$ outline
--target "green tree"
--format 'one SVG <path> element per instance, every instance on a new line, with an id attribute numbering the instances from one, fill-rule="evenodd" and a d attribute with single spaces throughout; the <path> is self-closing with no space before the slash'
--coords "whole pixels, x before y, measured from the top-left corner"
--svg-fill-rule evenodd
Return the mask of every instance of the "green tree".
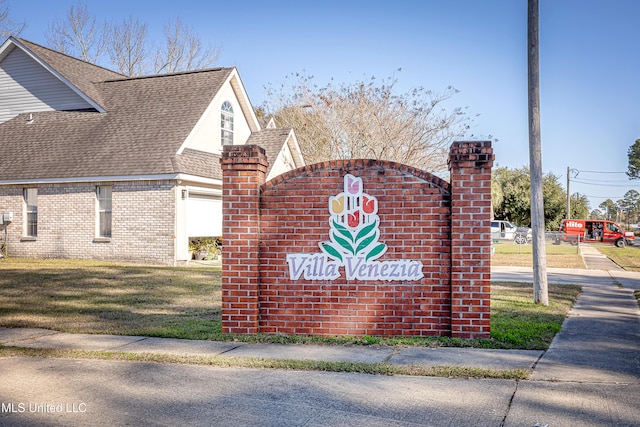
<path id="1" fill-rule="evenodd" d="M 531 225 L 530 194 L 530 180 L 529 169 L 525 167 L 518 169 L 511 169 L 504 167 L 493 168 L 492 177 L 492 206 L 495 218 L 508 220 L 520 225 Z M 544 174 L 543 179 L 543 187 L 545 226 L 546 230 L 557 230 L 565 214 L 566 206 L 566 193 L 559 181 L 558 177 L 552 174 Z M 582 198 L 577 198 L 580 202 L 582 202 Z M 584 216 L 588 215 L 588 209 Z"/>
<path id="2" fill-rule="evenodd" d="M 640 210 L 640 193 L 633 189 L 626 192 L 623 199 L 618 201 L 618 205 L 624 214 L 625 221 L 627 226 L 632 223 L 637 223 L 638 219 L 638 214 Z"/>
<path id="3" fill-rule="evenodd" d="M 603 218 L 607 220 L 614 221 L 617 219 L 618 206 L 613 200 L 607 199 L 599 205 L 599 209 L 601 209 L 603 213 Z"/>
<path id="4" fill-rule="evenodd" d="M 571 218 L 588 218 L 590 209 L 589 202 L 586 196 L 578 193 L 574 193 L 571 197 Z"/>
<path id="5" fill-rule="evenodd" d="M 561 220 L 565 218 L 566 214 L 566 192 L 562 185 L 558 176 L 557 176 L 550 173 L 543 175 L 543 194 L 544 202 L 545 222 L 546 230 L 555 231 L 559 229 Z"/>
<path id="6" fill-rule="evenodd" d="M 492 205 L 495 218 L 511 221 L 519 225 L 530 225 L 530 184 L 528 168 L 514 169 L 509 169 L 505 167 L 493 168 L 492 175 Z"/>
<path id="7" fill-rule="evenodd" d="M 597 209 L 592 210 L 589 216 L 589 219 L 604 219 L 604 215 L 602 211 L 596 208 Z"/>
<path id="8" fill-rule="evenodd" d="M 637 139 L 634 144 L 629 147 L 628 152 L 628 169 L 627 174 L 630 178 L 635 179 L 640 178 L 640 139 Z"/>

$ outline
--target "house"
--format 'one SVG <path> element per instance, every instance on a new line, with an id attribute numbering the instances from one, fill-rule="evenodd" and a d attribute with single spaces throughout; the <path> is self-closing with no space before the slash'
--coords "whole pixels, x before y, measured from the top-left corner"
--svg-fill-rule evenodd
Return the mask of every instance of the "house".
<path id="1" fill-rule="evenodd" d="M 0 241 L 6 229 L 6 247 L 8 256 L 93 259 L 177 265 L 189 261 L 189 237 L 221 236 L 222 220 L 220 152 L 224 144 L 256 144 L 265 148 L 269 161 L 269 178 L 305 165 L 294 132 L 269 126 L 263 128 L 255 113 L 236 68 L 222 68 L 131 78 L 82 61 L 16 37 L 10 37 L 0 48 L 0 219 Z"/>

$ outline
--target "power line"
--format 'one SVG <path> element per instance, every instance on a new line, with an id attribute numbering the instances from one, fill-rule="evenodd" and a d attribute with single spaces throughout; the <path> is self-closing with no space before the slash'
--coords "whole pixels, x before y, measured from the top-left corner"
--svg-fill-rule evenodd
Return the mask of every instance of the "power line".
<path id="1" fill-rule="evenodd" d="M 574 171 L 578 173 L 588 173 L 607 174 L 627 174 L 627 172 L 609 171 L 590 171 L 573 169 L 571 170 Z"/>
<path id="2" fill-rule="evenodd" d="M 635 187 L 639 185 L 638 183 L 631 182 L 628 177 L 625 181 L 619 180 L 604 180 L 588 178 L 577 179 L 580 173 L 587 174 L 627 174 L 627 172 L 615 171 L 599 171 L 581 170 L 568 167 L 567 170 L 567 212 L 569 212 L 570 206 L 570 200 L 569 186 L 571 181 L 578 184 L 614 188 L 624 188 Z M 617 197 L 613 196 L 597 196 L 582 194 L 583 197 L 594 199 L 602 199 L 623 200 L 625 196 L 621 196 Z"/>
<path id="3" fill-rule="evenodd" d="M 618 199 L 624 199 L 624 196 L 618 196 L 620 197 L 612 196 L 598 196 L 586 195 L 580 194 L 580 196 L 583 196 L 589 198 L 609 199 L 613 199 L 611 200 Z"/>
<path id="4" fill-rule="evenodd" d="M 590 182 L 583 180 L 579 180 L 574 178 L 574 179 L 570 180 L 574 183 L 579 183 L 587 185 L 599 186 L 612 187 L 636 187 L 640 184 L 637 183 L 621 184 L 612 185 L 610 180 L 609 183 L 601 181 L 597 182 Z"/>
<path id="5" fill-rule="evenodd" d="M 628 180 L 607 180 L 595 179 L 581 178 L 580 180 L 585 182 L 604 183 L 622 183 L 633 184 L 637 184 L 639 183 L 634 183 Z"/>

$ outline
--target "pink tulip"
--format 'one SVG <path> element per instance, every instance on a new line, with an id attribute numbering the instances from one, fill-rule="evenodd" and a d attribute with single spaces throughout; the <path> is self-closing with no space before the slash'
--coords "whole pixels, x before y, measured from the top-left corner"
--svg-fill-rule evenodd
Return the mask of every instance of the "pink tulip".
<path id="1" fill-rule="evenodd" d="M 348 175 L 347 184 L 347 191 L 351 194 L 358 194 L 360 190 L 360 187 L 361 179 Z"/>

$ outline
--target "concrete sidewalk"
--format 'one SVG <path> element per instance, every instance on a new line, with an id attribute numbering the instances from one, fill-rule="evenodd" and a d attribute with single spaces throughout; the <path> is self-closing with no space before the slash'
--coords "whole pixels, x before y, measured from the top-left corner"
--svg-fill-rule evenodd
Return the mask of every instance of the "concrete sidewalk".
<path id="1" fill-rule="evenodd" d="M 597 248 L 587 243 L 581 243 L 578 247 L 579 253 L 580 253 L 587 268 L 594 270 L 617 271 L 624 271 L 624 269 L 619 266 L 606 256 L 601 253 Z"/>
<path id="2" fill-rule="evenodd" d="M 441 366 L 452 366 L 507 370 L 520 369 L 531 370 L 544 352 L 537 350 L 493 350 L 469 348 L 433 348 L 415 347 L 396 349 L 392 347 L 265 344 L 256 344 L 143 337 L 62 333 L 43 329 L 24 329 L 0 328 L 0 343 L 6 346 L 53 349 L 73 349 L 103 351 L 193 356 L 219 356 L 224 357 L 343 362 L 374 363 L 386 362 L 398 365 Z"/>
<path id="3" fill-rule="evenodd" d="M 0 328 L 0 342 L 6 346 L 79 349 L 147 353 L 335 361 L 430 366 L 460 366 L 499 369 L 528 369 L 532 372 L 527 380 L 458 380 L 442 378 L 381 377 L 352 374 L 246 370 L 125 362 L 49 359 L 45 362 L 27 358 L 7 358 L 0 363 L 0 397 L 20 402 L 29 399 L 40 402 L 62 400 L 74 402 L 90 394 L 91 413 L 85 417 L 52 419 L 43 414 L 6 414 L 8 424 L 84 425 L 159 424 L 189 420 L 190 425 L 390 425 L 618 426 L 640 426 L 640 311 L 633 295 L 633 289 L 640 289 L 640 274 L 614 270 L 569 270 L 549 269 L 549 282 L 583 284 L 583 292 L 547 352 L 445 348 L 402 348 L 339 346 L 255 344 L 61 333 L 49 330 Z M 493 280 L 532 281 L 531 268 L 496 267 L 492 270 Z"/>
<path id="4" fill-rule="evenodd" d="M 640 290 L 640 274 L 623 271 L 601 262 L 608 270 L 588 270 L 581 274 L 579 270 L 564 271 L 557 269 L 549 269 L 550 282 L 571 283 L 582 283 L 583 292 L 565 320 L 561 332 L 556 335 L 549 348 L 537 364 L 528 380 L 520 382 L 504 425 L 518 425 L 519 420 L 526 419 L 535 414 L 549 426 L 598 425 L 640 425 L 640 412 L 637 408 L 637 403 L 640 399 L 640 311 L 633 294 L 633 290 Z M 493 276 L 504 278 L 511 274 L 528 275 L 525 269 L 497 268 L 492 271 Z"/>

